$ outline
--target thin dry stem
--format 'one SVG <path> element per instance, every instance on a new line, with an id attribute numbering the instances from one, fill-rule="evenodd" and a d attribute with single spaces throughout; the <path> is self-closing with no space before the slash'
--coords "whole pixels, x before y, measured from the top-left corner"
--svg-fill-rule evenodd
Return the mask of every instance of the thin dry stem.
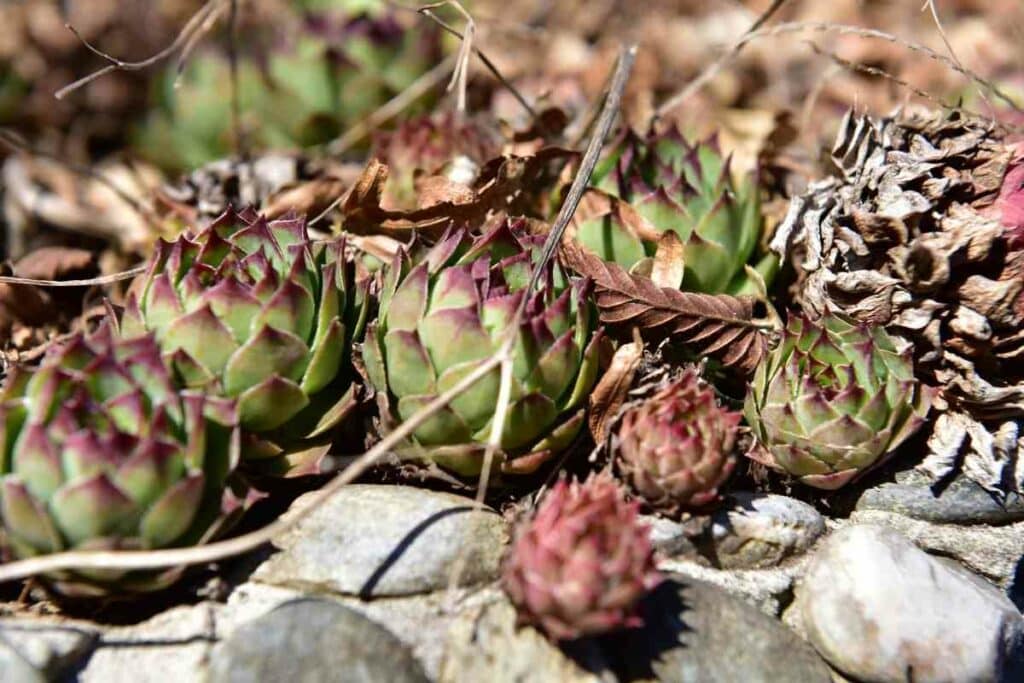
<path id="1" fill-rule="evenodd" d="M 949 109 L 957 108 L 944 102 L 904 80 L 880 68 L 847 60 L 837 54 L 822 47 L 813 41 L 806 41 L 816 53 L 827 57 L 834 61 L 837 65 L 851 71 L 886 79 L 908 90 L 915 95 L 934 103 L 943 108 Z"/>
<path id="2" fill-rule="evenodd" d="M 472 50 L 491 73 L 515 98 L 534 121 L 543 126 L 542 121 L 532 106 L 517 88 L 511 84 L 497 68 L 487 55 L 477 47 L 473 45 Z M 423 15 L 428 17 L 438 24 L 441 28 L 465 42 L 465 36 L 449 24 L 438 17 L 431 10 L 432 5 L 419 10 Z"/>
<path id="3" fill-rule="evenodd" d="M 788 0 L 774 0 L 770 6 L 759 15 L 739 40 L 733 45 L 731 49 L 720 57 L 695 78 L 688 83 L 681 91 L 661 105 L 655 112 L 655 119 L 659 118 L 680 105 L 707 83 L 711 81 L 724 66 L 735 58 L 755 33 L 781 9 Z"/>
<path id="4" fill-rule="evenodd" d="M 53 287 L 69 287 L 102 286 L 130 279 L 145 272 L 148 266 L 144 263 L 130 269 L 116 273 L 87 279 L 71 280 L 45 280 L 19 277 L 15 276 L 0 276 L 0 283 Z"/>
<path id="5" fill-rule="evenodd" d="M 940 19 L 935 0 L 926 0 L 922 7 L 922 11 L 929 10 L 932 18 L 939 33 L 941 39 L 950 57 L 963 71 L 967 71 L 948 38 L 943 25 Z M 980 96 L 986 104 L 991 108 L 991 103 L 984 89 L 978 87 L 977 89 Z"/>
<path id="6" fill-rule="evenodd" d="M 636 46 L 632 45 L 623 49 L 619 56 L 603 105 L 595 133 L 591 138 L 579 168 L 544 245 L 540 258 L 534 266 L 530 280 L 504 340 L 494 357 L 498 358 L 501 368 L 501 377 L 495 412 L 473 506 L 482 511 L 492 465 L 500 445 L 511 397 L 512 373 L 512 351 L 530 295 L 538 286 L 548 264 L 554 256 L 564 233 L 582 198 L 606 140 L 618 115 L 622 98 L 636 55 Z M 449 582 L 449 595 L 454 596 L 468 556 L 464 551 L 459 556 L 453 566 Z"/>
<path id="7" fill-rule="evenodd" d="M 54 95 L 58 100 L 100 78 L 116 71 L 138 71 L 149 67 L 173 55 L 184 47 L 188 50 L 190 45 L 209 30 L 226 7 L 225 0 L 209 0 L 191 17 L 171 44 L 151 57 L 137 62 L 126 62 L 100 50 L 84 39 L 72 25 L 65 26 L 82 42 L 84 46 L 95 54 L 110 62 L 108 65 L 58 90 Z"/>
<path id="8" fill-rule="evenodd" d="M 753 41 L 769 37 L 776 37 L 787 34 L 804 32 L 835 33 L 842 35 L 854 35 L 882 40 L 905 48 L 939 62 L 983 87 L 1016 111 L 1024 112 L 1019 105 L 996 85 L 960 65 L 953 59 L 941 54 L 926 46 L 906 40 L 884 31 L 856 26 L 826 22 L 786 22 L 767 28 L 749 32 L 743 36 L 729 53 L 712 64 L 681 91 L 660 106 L 655 116 L 661 116 L 678 106 L 710 80 L 720 69 L 737 56 L 744 46 Z"/>

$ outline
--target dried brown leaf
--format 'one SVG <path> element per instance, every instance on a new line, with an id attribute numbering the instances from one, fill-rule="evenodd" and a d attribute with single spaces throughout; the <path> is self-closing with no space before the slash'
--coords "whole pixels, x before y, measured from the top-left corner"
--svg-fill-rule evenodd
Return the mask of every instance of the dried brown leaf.
<path id="1" fill-rule="evenodd" d="M 18 260 L 14 266 L 14 273 L 19 277 L 43 280 L 60 280 L 69 275 L 80 275 L 87 271 L 92 271 L 95 264 L 95 253 L 85 249 L 57 246 L 50 246 L 34 250 Z"/>
<path id="2" fill-rule="evenodd" d="M 768 325 L 754 316 L 756 300 L 752 298 L 684 292 L 674 288 L 659 287 L 648 278 L 629 273 L 616 264 L 604 261 L 574 243 L 562 243 L 562 259 L 567 266 L 592 279 L 596 286 L 596 299 L 602 321 L 611 326 L 623 327 L 636 326 L 647 337 L 670 336 L 703 354 L 713 356 L 727 366 L 735 367 L 745 372 L 752 372 L 767 350 L 768 340 L 765 330 Z"/>
<path id="3" fill-rule="evenodd" d="M 606 438 L 609 426 L 616 417 L 625 401 L 643 357 L 643 342 L 638 340 L 624 344 L 617 349 L 608 368 L 592 392 L 589 399 L 588 425 L 595 442 L 599 444 Z"/>
<path id="4" fill-rule="evenodd" d="M 653 262 L 652 271 L 650 276 L 652 281 L 660 287 L 669 287 L 677 289 L 682 285 L 684 270 L 684 246 L 678 235 L 672 231 L 665 231 L 659 238 Z"/>

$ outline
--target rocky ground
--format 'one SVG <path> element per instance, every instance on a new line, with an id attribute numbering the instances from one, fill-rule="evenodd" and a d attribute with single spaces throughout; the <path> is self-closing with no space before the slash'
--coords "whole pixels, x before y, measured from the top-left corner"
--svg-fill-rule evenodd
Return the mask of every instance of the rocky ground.
<path id="1" fill-rule="evenodd" d="M 0 619 L 0 668 L 9 682 L 75 679 L 86 682 L 194 680 L 511 681 L 821 681 L 850 679 L 872 681 L 1013 681 L 1024 675 L 1024 620 L 1019 613 L 1021 560 L 1024 555 L 1024 501 L 1014 497 L 1001 506 L 973 482 L 956 481 L 937 496 L 908 472 L 863 492 L 847 519 L 826 519 L 810 505 L 785 495 L 737 493 L 695 533 L 694 519 L 684 525 L 650 517 L 666 581 L 645 600 L 643 629 L 556 646 L 531 627 L 517 627 L 515 610 L 495 582 L 510 529 L 494 511 L 475 512 L 470 498 L 409 487 L 366 484 L 346 488 L 266 551 L 230 564 L 208 597 L 139 618 L 121 613 L 118 624 L 57 616 L 19 614 Z M 307 498 L 299 497 L 288 513 L 302 515 Z M 452 574 L 459 567 L 459 588 L 451 589 Z"/>

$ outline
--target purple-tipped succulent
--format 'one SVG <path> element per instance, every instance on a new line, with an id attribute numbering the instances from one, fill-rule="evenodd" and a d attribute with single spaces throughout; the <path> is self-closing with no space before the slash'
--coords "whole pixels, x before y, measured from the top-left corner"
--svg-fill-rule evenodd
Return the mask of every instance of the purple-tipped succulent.
<path id="1" fill-rule="evenodd" d="M 633 491 L 654 509 L 669 515 L 704 507 L 719 499 L 718 488 L 727 480 L 735 466 L 734 449 L 741 415 L 718 405 L 713 388 L 703 382 L 693 369 L 687 369 L 683 375 L 625 413 L 617 433 L 616 467 Z"/>
<path id="2" fill-rule="evenodd" d="M 715 139 L 689 144 L 674 126 L 660 133 L 653 132 L 643 137 L 628 129 L 624 130 L 595 169 L 591 183 L 598 189 L 628 204 L 634 216 L 630 219 L 612 203 L 607 212 L 587 218 L 576 227 L 576 240 L 601 257 L 629 269 L 654 256 L 659 236 L 667 231 L 676 233 L 683 245 L 684 276 L 681 285 L 686 290 L 710 293 L 750 294 L 756 289 L 746 273 L 745 265 L 751 264 L 766 281 L 772 279 L 778 263 L 773 255 L 759 253 L 762 225 L 758 185 L 752 181 L 734 182 L 728 159 L 723 159 Z"/>
<path id="3" fill-rule="evenodd" d="M 384 418 L 401 422 L 471 373 L 500 347 L 526 294 L 524 290 L 532 271 L 536 239 L 524 234 L 517 223 L 504 222 L 475 240 L 462 230 L 449 233 L 415 264 L 407 253 L 400 253 L 386 275 L 377 322 L 369 326 L 363 352 L 368 376 L 385 402 Z M 515 334 L 511 393 L 497 462 L 505 472 L 528 473 L 571 443 L 583 425 L 586 399 L 597 375 L 597 343 L 588 281 L 575 281 L 563 287 L 550 264 L 538 290 L 527 298 L 523 317 Z M 480 474 L 499 393 L 500 371 L 496 369 L 417 428 L 403 455 L 412 459 L 431 461 L 463 477 Z"/>
<path id="4" fill-rule="evenodd" d="M 289 444 L 304 444 L 327 433 L 355 405 L 354 388 L 346 368 L 348 349 L 364 323 L 366 297 L 353 289 L 351 264 L 345 261 L 343 241 L 314 242 L 309 239 L 304 219 L 293 218 L 270 221 L 252 214 L 229 211 L 204 230 L 181 236 L 172 243 L 160 242 L 147 272 L 133 286 L 122 318 L 122 330 L 129 335 L 152 330 L 179 384 L 237 400 L 241 427 L 268 437 L 258 446 L 244 449 L 246 459 L 260 459 L 265 471 L 294 474 L 317 470 L 317 463 L 302 462 L 300 466 L 287 458 Z"/>
<path id="5" fill-rule="evenodd" d="M 503 566 L 502 584 L 518 610 L 522 622 L 534 624 L 555 640 L 565 640 L 643 625 L 636 607 L 640 599 L 663 579 L 656 570 L 649 528 L 638 521 L 638 503 L 626 501 L 623 492 L 612 477 L 606 474 L 593 474 L 583 483 L 560 480 L 542 499 L 534 515 L 519 525 Z"/>
<path id="6" fill-rule="evenodd" d="M 929 411 L 934 391 L 915 380 L 910 348 L 899 353 L 892 338 L 879 326 L 855 325 L 835 316 L 827 316 L 816 323 L 800 316 L 791 317 L 780 344 L 758 367 L 746 398 L 744 414 L 758 441 L 749 455 L 762 463 L 796 477 L 805 484 L 822 489 L 837 489 L 880 462 L 917 430 Z"/>
<path id="7" fill-rule="evenodd" d="M 0 394 L 0 423 L 3 427 L 0 491 L 0 503 L 6 548 L 16 557 L 23 558 L 69 550 L 156 549 L 201 544 L 225 529 L 242 507 L 226 485 L 240 454 L 235 409 L 230 400 L 207 397 L 200 392 L 177 392 L 152 335 L 119 339 L 106 324 L 91 336 L 77 335 L 68 342 L 50 349 L 37 370 L 10 374 Z M 160 589 L 179 577 L 180 570 L 148 572 L 74 571 L 44 577 L 58 592 L 78 596 L 108 595 Z"/>

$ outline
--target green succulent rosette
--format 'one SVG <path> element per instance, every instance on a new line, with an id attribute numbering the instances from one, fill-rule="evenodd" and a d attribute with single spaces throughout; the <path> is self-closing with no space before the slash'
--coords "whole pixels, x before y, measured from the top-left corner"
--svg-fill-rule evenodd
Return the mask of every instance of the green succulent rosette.
<path id="1" fill-rule="evenodd" d="M 247 466 L 269 474 L 299 475 L 318 472 L 325 449 L 318 446 L 356 405 L 356 390 L 349 367 L 350 346 L 361 334 L 367 312 L 368 296 L 353 285 L 353 265 L 344 256 L 345 244 L 341 239 L 318 242 L 310 240 L 302 217 L 269 221 L 250 212 L 238 213 L 230 210 L 203 230 L 158 245 L 147 272 L 133 284 L 122 318 L 122 330 L 129 335 L 152 330 L 179 385 L 237 400 L 240 424 L 249 435 L 242 453 Z"/>
<path id="2" fill-rule="evenodd" d="M 735 183 L 727 159 L 723 158 L 714 139 L 690 145 L 675 127 L 642 137 L 627 128 L 594 170 L 591 183 L 596 190 L 612 198 L 605 209 L 587 216 L 576 224 L 575 239 L 602 258 L 628 269 L 640 267 L 655 254 L 660 235 L 674 231 L 683 246 L 684 272 L 681 289 L 706 293 L 755 294 L 758 288 L 745 271 L 751 265 L 764 281 L 770 282 L 777 269 L 777 259 L 759 248 L 763 229 L 758 186 L 751 180 Z"/>
<path id="3" fill-rule="evenodd" d="M 49 350 L 37 370 L 10 374 L 0 394 L 0 423 L 3 429 L 0 464 L 0 505 L 6 549 L 17 559 L 71 550 L 145 550 L 198 545 L 222 533 L 242 510 L 241 501 L 226 484 L 239 459 L 239 437 L 234 402 L 190 391 L 178 392 L 151 335 L 119 339 L 106 324 L 90 336 L 79 335 Z M 68 596 L 109 596 L 161 589 L 180 577 L 181 568 L 158 571 L 82 570 L 61 572 L 43 577 L 52 588 Z"/>
<path id="4" fill-rule="evenodd" d="M 392 424 L 408 418 L 471 373 L 501 346 L 526 296 L 524 315 L 515 334 L 511 392 L 497 460 L 503 472 L 521 474 L 533 471 L 572 442 L 584 424 L 586 398 L 597 376 L 599 332 L 594 331 L 596 315 L 588 298 L 590 286 L 588 281 L 563 282 L 549 265 L 538 291 L 527 297 L 525 289 L 532 273 L 537 238 L 526 236 L 517 223 L 504 222 L 475 240 L 462 230 L 449 233 L 415 263 L 406 252 L 400 253 L 386 274 L 381 296 L 378 321 L 368 327 L 363 354 L 368 377 L 385 403 L 382 413 Z M 462 477 L 480 474 L 499 394 L 500 371 L 496 368 L 414 431 L 411 441 L 399 450 L 402 457 L 434 463 Z"/>
<path id="5" fill-rule="evenodd" d="M 835 490 L 881 462 L 922 425 L 931 405 L 933 390 L 914 379 L 911 348 L 899 352 L 892 338 L 882 328 L 853 324 L 833 315 L 816 322 L 796 315 L 790 319 L 780 344 L 757 368 L 746 398 L 744 415 L 759 442 L 749 456 L 812 487 Z"/>
<path id="6" fill-rule="evenodd" d="M 253 26 L 255 34 L 241 44 L 237 67 L 237 94 L 241 128 L 247 143 L 257 149 L 290 149 L 326 144 L 409 86 L 442 58 L 439 33 L 434 27 L 404 23 L 393 12 L 356 7 L 351 11 L 335 7 L 297 7 L 274 26 Z M 170 170 L 188 170 L 231 155 L 236 151 L 232 106 L 228 88 L 232 80 L 230 58 L 221 51 L 205 49 L 190 57 L 182 73 L 171 68 L 158 82 L 152 97 L 154 105 L 145 122 L 135 130 L 135 148 L 146 159 Z"/>

